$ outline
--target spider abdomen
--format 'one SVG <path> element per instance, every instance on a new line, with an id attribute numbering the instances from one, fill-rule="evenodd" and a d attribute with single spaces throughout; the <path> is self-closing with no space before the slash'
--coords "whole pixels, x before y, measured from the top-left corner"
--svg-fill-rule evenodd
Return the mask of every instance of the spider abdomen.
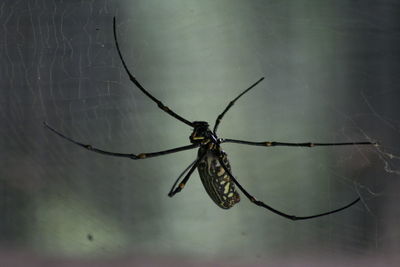
<path id="1" fill-rule="evenodd" d="M 220 207 L 224 209 L 228 209 L 230 208 L 240 201 L 240 197 L 238 193 L 235 188 L 235 186 L 229 175 L 225 171 L 219 162 L 216 153 L 218 152 L 207 148 L 206 154 L 200 162 L 198 166 L 198 172 L 204 187 L 207 192 L 212 200 Z M 226 167 L 231 170 L 229 161 L 226 154 L 224 154 L 222 159 Z M 199 155 L 204 153 L 205 148 L 199 148 Z"/>

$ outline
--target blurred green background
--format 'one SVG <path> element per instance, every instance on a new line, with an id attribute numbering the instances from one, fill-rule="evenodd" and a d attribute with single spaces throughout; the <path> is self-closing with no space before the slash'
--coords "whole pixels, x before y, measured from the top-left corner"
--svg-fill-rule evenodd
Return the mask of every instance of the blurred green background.
<path id="1" fill-rule="evenodd" d="M 1 41 L 0 46 L 0 266 L 168 266 L 265 266 L 396 265 L 400 243 L 398 195 L 399 183 L 399 90 L 400 4 L 396 1 L 210 1 L 176 1 L 146 0 L 124 1 L 99 0 L 87 1 L 5 1 L 0 6 Z M 120 45 L 128 66 L 146 88 L 169 107 L 189 120 L 205 120 L 213 124 L 217 116 L 233 98 L 261 77 L 266 79 L 237 102 L 225 117 L 219 128 L 219 137 L 258 141 L 304 142 L 342 142 L 378 140 L 382 147 L 265 148 L 225 143 L 235 176 L 248 191 L 271 206 L 287 213 L 303 216 L 324 212 L 345 205 L 359 196 L 363 199 L 358 204 L 340 213 L 308 221 L 292 222 L 251 204 L 243 195 L 240 203 L 230 210 L 221 210 L 207 197 L 196 171 L 183 191 L 172 199 L 166 195 L 179 173 L 198 155 L 195 150 L 139 161 L 108 157 L 86 151 L 61 139 L 42 127 L 42 122 L 46 121 L 70 137 L 106 150 L 128 153 L 153 152 L 189 144 L 190 128 L 162 112 L 130 82 L 117 55 L 112 34 L 112 19 L 116 15 Z"/>

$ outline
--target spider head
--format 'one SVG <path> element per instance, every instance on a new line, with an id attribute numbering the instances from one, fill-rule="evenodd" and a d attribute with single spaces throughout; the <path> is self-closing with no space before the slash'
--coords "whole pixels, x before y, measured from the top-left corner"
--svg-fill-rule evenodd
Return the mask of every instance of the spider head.
<path id="1" fill-rule="evenodd" d="M 194 121 L 193 123 L 194 127 L 193 131 L 189 138 L 192 144 L 193 143 L 203 143 L 208 141 L 212 134 L 209 128 L 209 126 L 207 122 L 203 121 Z"/>

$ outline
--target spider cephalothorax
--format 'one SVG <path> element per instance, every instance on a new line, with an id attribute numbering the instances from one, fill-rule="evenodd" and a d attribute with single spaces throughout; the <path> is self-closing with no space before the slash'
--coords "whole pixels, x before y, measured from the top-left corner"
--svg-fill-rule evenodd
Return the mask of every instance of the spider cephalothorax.
<path id="1" fill-rule="evenodd" d="M 192 122 L 179 115 L 167 107 L 159 100 L 147 91 L 129 70 L 122 56 L 117 39 L 115 17 L 113 26 L 114 32 L 114 39 L 118 54 L 123 66 L 131 81 L 149 98 L 156 103 L 160 109 L 181 122 L 193 128 L 193 131 L 189 138 L 192 144 L 157 152 L 136 154 L 128 153 L 123 153 L 106 151 L 74 140 L 68 137 L 51 127 L 46 123 L 43 124 L 50 130 L 61 137 L 88 150 L 105 155 L 117 157 L 122 157 L 137 160 L 165 155 L 187 150 L 198 148 L 197 157 L 179 176 L 173 185 L 168 195 L 171 197 L 182 190 L 196 168 L 198 169 L 201 180 L 207 192 L 213 201 L 220 207 L 227 210 L 240 201 L 238 189 L 253 203 L 287 219 L 296 220 L 304 220 L 323 216 L 341 211 L 353 205 L 361 199 L 359 198 L 348 204 L 334 210 L 309 216 L 299 216 L 289 215 L 273 208 L 261 201 L 257 200 L 245 190 L 232 174 L 230 163 L 226 154 L 221 147 L 221 143 L 233 143 L 247 145 L 269 147 L 281 146 L 302 147 L 330 146 L 349 145 L 376 145 L 376 143 L 368 142 L 321 143 L 298 143 L 276 142 L 266 141 L 258 142 L 230 139 L 219 139 L 216 133 L 219 125 L 223 117 L 238 99 L 253 88 L 265 78 L 260 79 L 245 90 L 230 102 L 216 120 L 213 131 L 209 130 L 209 124 L 204 121 L 196 121 Z M 180 183 L 177 182 L 184 177 Z"/>
<path id="2" fill-rule="evenodd" d="M 198 144 L 203 145 L 211 143 L 209 142 L 216 144 L 217 140 L 216 135 L 212 133 L 213 132 L 209 129 L 209 125 L 207 122 L 203 121 L 194 121 L 193 123 L 193 127 L 194 127 L 193 131 L 189 138 L 192 144 Z"/>

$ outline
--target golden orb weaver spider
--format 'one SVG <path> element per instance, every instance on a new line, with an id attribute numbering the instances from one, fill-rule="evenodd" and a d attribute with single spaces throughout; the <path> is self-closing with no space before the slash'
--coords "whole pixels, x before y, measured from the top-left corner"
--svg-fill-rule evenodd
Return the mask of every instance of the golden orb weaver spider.
<path id="1" fill-rule="evenodd" d="M 64 135 L 44 122 L 44 126 L 62 138 L 93 152 L 116 157 L 121 157 L 136 160 L 150 158 L 192 149 L 199 148 L 197 158 L 182 172 L 174 183 L 168 195 L 172 197 L 183 189 L 195 169 L 198 169 L 199 175 L 205 189 L 215 204 L 224 209 L 229 209 L 241 200 L 235 186 L 253 203 L 287 219 L 294 220 L 303 220 L 315 218 L 335 213 L 348 208 L 358 202 L 360 198 L 356 199 L 350 203 L 342 207 L 326 212 L 308 216 L 296 216 L 287 214 L 276 209 L 255 198 L 245 190 L 232 174 L 230 164 L 226 154 L 221 148 L 221 143 L 234 143 L 255 146 L 271 147 L 276 146 L 306 147 L 327 146 L 360 145 L 376 145 L 376 143 L 370 142 L 317 143 L 304 143 L 266 142 L 258 142 L 230 139 L 217 138 L 217 129 L 223 117 L 239 98 L 248 92 L 263 80 L 264 76 L 245 90 L 230 102 L 216 120 L 212 132 L 207 122 L 203 121 L 195 121 L 191 122 L 170 109 L 146 90 L 138 81 L 128 68 L 123 58 L 119 45 L 116 30 L 116 20 L 114 16 L 113 23 L 113 28 L 115 45 L 120 59 L 124 68 L 130 79 L 146 96 L 156 103 L 159 108 L 171 116 L 194 129 L 189 138 L 192 144 L 157 152 L 134 154 L 111 152 L 99 149 L 87 144 L 84 144 Z M 177 187 L 179 181 L 184 175 L 184 177 Z"/>

